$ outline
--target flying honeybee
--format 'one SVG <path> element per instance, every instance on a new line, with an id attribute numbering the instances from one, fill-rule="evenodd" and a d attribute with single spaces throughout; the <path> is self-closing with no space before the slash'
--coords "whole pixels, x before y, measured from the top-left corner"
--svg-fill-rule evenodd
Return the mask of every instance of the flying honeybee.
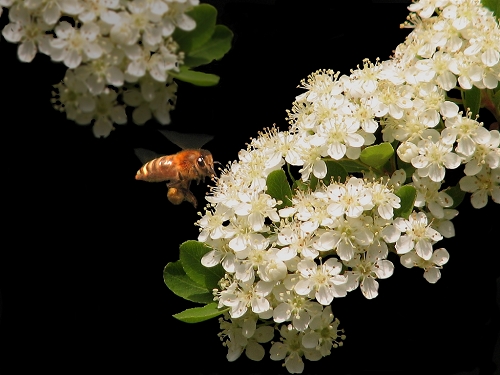
<path id="1" fill-rule="evenodd" d="M 210 151 L 204 149 L 192 147 L 197 144 L 199 148 L 214 137 L 202 134 L 184 134 L 172 131 L 161 131 L 170 141 L 184 149 L 175 154 L 171 155 L 158 156 L 151 151 L 144 149 L 135 149 L 135 153 L 144 164 L 136 173 L 135 179 L 151 182 L 160 182 L 167 181 L 168 192 L 167 197 L 172 204 L 178 205 L 185 201 L 190 202 L 196 209 L 197 205 L 197 199 L 190 190 L 191 181 L 199 182 L 204 181 L 206 177 L 212 178 L 215 174 L 213 157 Z"/>

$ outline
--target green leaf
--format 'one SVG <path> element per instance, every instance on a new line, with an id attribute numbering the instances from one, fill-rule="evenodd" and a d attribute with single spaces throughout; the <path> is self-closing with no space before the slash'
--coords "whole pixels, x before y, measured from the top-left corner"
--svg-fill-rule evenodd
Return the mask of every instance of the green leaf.
<path id="1" fill-rule="evenodd" d="M 188 323 L 196 323 L 208 320 L 218 316 L 229 310 L 229 308 L 219 310 L 216 303 L 210 303 L 205 306 L 201 307 L 197 307 L 188 309 L 180 313 L 174 314 L 173 317 L 181 321 Z"/>
<path id="2" fill-rule="evenodd" d="M 192 50 L 206 43 L 211 38 L 215 29 L 217 14 L 217 9 L 209 4 L 199 4 L 190 11 L 185 13 L 196 21 L 196 25 L 195 29 L 188 31 L 181 30 L 180 28 L 176 28 L 172 36 L 175 41 L 179 44 L 180 50 L 187 54 Z"/>
<path id="3" fill-rule="evenodd" d="M 500 1 L 498 0 L 481 0 L 482 5 L 487 8 L 494 12 L 494 14 L 497 18 L 500 17 Z"/>
<path id="4" fill-rule="evenodd" d="M 195 67 L 206 64 L 223 57 L 231 48 L 231 43 L 233 36 L 233 34 L 230 29 L 222 25 L 216 25 L 213 35 L 206 43 L 192 48 L 192 50 L 184 57 L 184 64 L 189 67 Z"/>
<path id="5" fill-rule="evenodd" d="M 224 276 L 225 272 L 220 264 L 213 267 L 206 267 L 201 264 L 201 260 L 204 255 L 211 250 L 211 248 L 200 242 L 193 240 L 189 240 L 180 245 L 180 260 L 183 268 L 188 277 L 202 287 L 210 291 L 215 288 L 218 288 L 218 283 Z"/>
<path id="6" fill-rule="evenodd" d="M 173 262 L 169 262 L 164 269 L 163 274 L 164 282 L 171 291 L 178 296 L 184 299 L 194 302 L 207 304 L 213 302 L 213 295 L 211 291 L 197 283 L 188 277 L 183 268 L 180 260 Z"/>
<path id="7" fill-rule="evenodd" d="M 364 163 L 374 168 L 378 169 L 384 165 L 394 154 L 394 150 L 390 143 L 386 142 L 378 145 L 366 147 L 360 154 L 360 160 Z"/>
<path id="8" fill-rule="evenodd" d="M 475 119 L 477 114 L 479 113 L 480 106 L 481 102 L 481 93 L 479 88 L 474 86 L 468 90 L 461 90 L 464 108 L 469 109 L 472 114 L 471 118 Z"/>
<path id="9" fill-rule="evenodd" d="M 340 162 L 332 160 L 325 160 L 327 168 L 327 172 L 326 176 L 322 180 L 325 185 L 329 185 L 331 181 L 332 177 L 333 177 L 335 181 L 345 182 L 346 178 L 347 178 L 348 174 L 346 170 Z M 311 182 L 310 186 L 313 191 L 316 187 L 318 180 L 315 176 L 311 176 Z"/>
<path id="10" fill-rule="evenodd" d="M 179 72 L 170 71 L 167 73 L 176 79 L 193 84 L 199 86 L 213 86 L 218 84 L 220 77 L 216 75 L 200 72 L 189 70 L 186 66 L 182 65 Z"/>
<path id="11" fill-rule="evenodd" d="M 408 219 L 413 210 L 414 204 L 416 197 L 417 193 L 414 187 L 409 185 L 405 185 L 398 189 L 395 193 L 401 200 L 400 205 L 402 206 L 399 208 L 394 210 L 394 217 L 402 217 Z"/>
<path id="12" fill-rule="evenodd" d="M 349 173 L 358 173 L 367 172 L 369 168 L 364 164 L 359 161 L 355 160 L 347 159 L 343 159 L 338 161 L 339 164 Z"/>
<path id="13" fill-rule="evenodd" d="M 269 174 L 266 181 L 267 189 L 267 194 L 279 201 L 283 202 L 275 207 L 279 209 L 286 207 L 292 206 L 292 191 L 291 189 L 285 173 L 282 169 L 273 171 Z"/>
<path id="14" fill-rule="evenodd" d="M 302 191 L 307 191 L 309 188 L 310 184 L 308 183 L 306 183 L 299 179 L 300 180 L 295 180 L 292 186 L 292 190 L 298 189 Z"/>
<path id="15" fill-rule="evenodd" d="M 455 186 L 451 187 L 445 191 L 453 200 L 453 205 L 449 208 L 456 208 L 462 202 L 464 198 L 466 193 L 460 189 L 459 185 L 458 184 Z"/>

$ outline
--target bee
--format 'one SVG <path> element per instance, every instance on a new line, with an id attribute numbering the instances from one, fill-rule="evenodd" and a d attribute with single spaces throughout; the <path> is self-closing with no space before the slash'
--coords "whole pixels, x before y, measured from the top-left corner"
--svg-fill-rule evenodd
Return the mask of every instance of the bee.
<path id="1" fill-rule="evenodd" d="M 135 149 L 135 153 L 144 164 L 136 173 L 135 179 L 151 182 L 160 182 L 167 181 L 166 185 L 168 189 L 167 196 L 168 200 L 174 205 L 178 205 L 185 201 L 190 202 L 196 209 L 197 205 L 197 199 L 190 190 L 190 183 L 195 180 L 198 184 L 207 177 L 212 178 L 215 176 L 213 156 L 209 150 L 191 147 L 196 144 L 200 147 L 213 138 L 212 136 L 201 134 L 192 135 L 190 134 L 184 134 L 172 131 L 159 131 L 163 134 L 171 141 L 183 149 L 175 154 L 156 157 L 156 154 L 151 151 L 143 149 Z"/>

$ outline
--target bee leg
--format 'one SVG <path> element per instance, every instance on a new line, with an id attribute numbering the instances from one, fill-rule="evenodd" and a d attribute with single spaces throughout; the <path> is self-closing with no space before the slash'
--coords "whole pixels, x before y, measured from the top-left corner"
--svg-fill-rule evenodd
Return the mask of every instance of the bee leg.
<path id="1" fill-rule="evenodd" d="M 197 200 L 193 193 L 189 190 L 185 190 L 184 193 L 184 200 L 185 200 L 192 204 L 194 207 L 195 209 L 197 206 Z"/>

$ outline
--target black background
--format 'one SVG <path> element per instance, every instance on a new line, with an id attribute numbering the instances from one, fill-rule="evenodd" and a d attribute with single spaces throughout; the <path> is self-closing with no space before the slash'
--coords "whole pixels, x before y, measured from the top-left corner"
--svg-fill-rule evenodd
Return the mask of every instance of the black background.
<path id="1" fill-rule="evenodd" d="M 17 61 L 17 46 L 0 40 L 2 81 L 1 123 L 3 244 L 0 254 L 0 286 L 2 305 L 0 328 L 0 374 L 19 373 L 29 368 L 68 373 L 87 371 L 131 372 L 144 374 L 183 371 L 190 374 L 287 374 L 286 369 L 266 356 L 262 362 L 252 362 L 244 356 L 230 364 L 217 335 L 219 328 L 216 319 L 195 325 L 179 322 L 171 316 L 193 305 L 175 296 L 163 283 L 162 270 L 168 262 L 177 260 L 180 243 L 198 237 L 197 212 L 187 202 L 175 207 L 167 201 L 165 185 L 135 181 L 134 174 L 141 165 L 132 149 L 142 147 L 166 154 L 179 151 L 156 131 L 160 126 L 152 122 L 141 127 L 131 124 L 120 126 L 106 139 L 95 139 L 89 126 L 78 126 L 50 107 L 51 86 L 64 77 L 64 67 L 39 54 L 30 65 Z M 237 153 L 260 130 L 275 124 L 281 129 L 287 129 L 285 109 L 291 109 L 299 81 L 317 69 L 329 68 L 347 74 L 365 59 L 386 59 L 410 31 L 398 28 L 408 14 L 406 1 L 357 1 L 338 9 L 334 1 L 328 6 L 313 2 L 207 0 L 218 9 L 218 22 L 234 31 L 233 48 L 224 58 L 201 69 L 221 76 L 218 86 L 202 88 L 180 82 L 177 103 L 169 129 L 185 132 L 214 134 L 215 138 L 206 146 L 223 165 L 237 158 Z M 318 362 L 306 362 L 304 374 L 383 374 L 387 373 L 466 374 L 493 374 L 495 366 L 492 360 L 500 326 L 497 281 L 499 275 L 498 206 L 492 203 L 477 212 L 465 201 L 455 222 L 457 237 L 440 242 L 452 254 L 439 282 L 433 286 L 423 279 L 421 269 L 406 269 L 397 262 L 394 276 L 380 282 L 380 296 L 370 301 L 363 298 L 359 290 L 331 305 L 347 334 L 346 345 Z M 201 185 L 192 189 L 201 201 L 207 188 Z M 8 22 L 6 11 L 1 18 L 2 27 Z"/>

